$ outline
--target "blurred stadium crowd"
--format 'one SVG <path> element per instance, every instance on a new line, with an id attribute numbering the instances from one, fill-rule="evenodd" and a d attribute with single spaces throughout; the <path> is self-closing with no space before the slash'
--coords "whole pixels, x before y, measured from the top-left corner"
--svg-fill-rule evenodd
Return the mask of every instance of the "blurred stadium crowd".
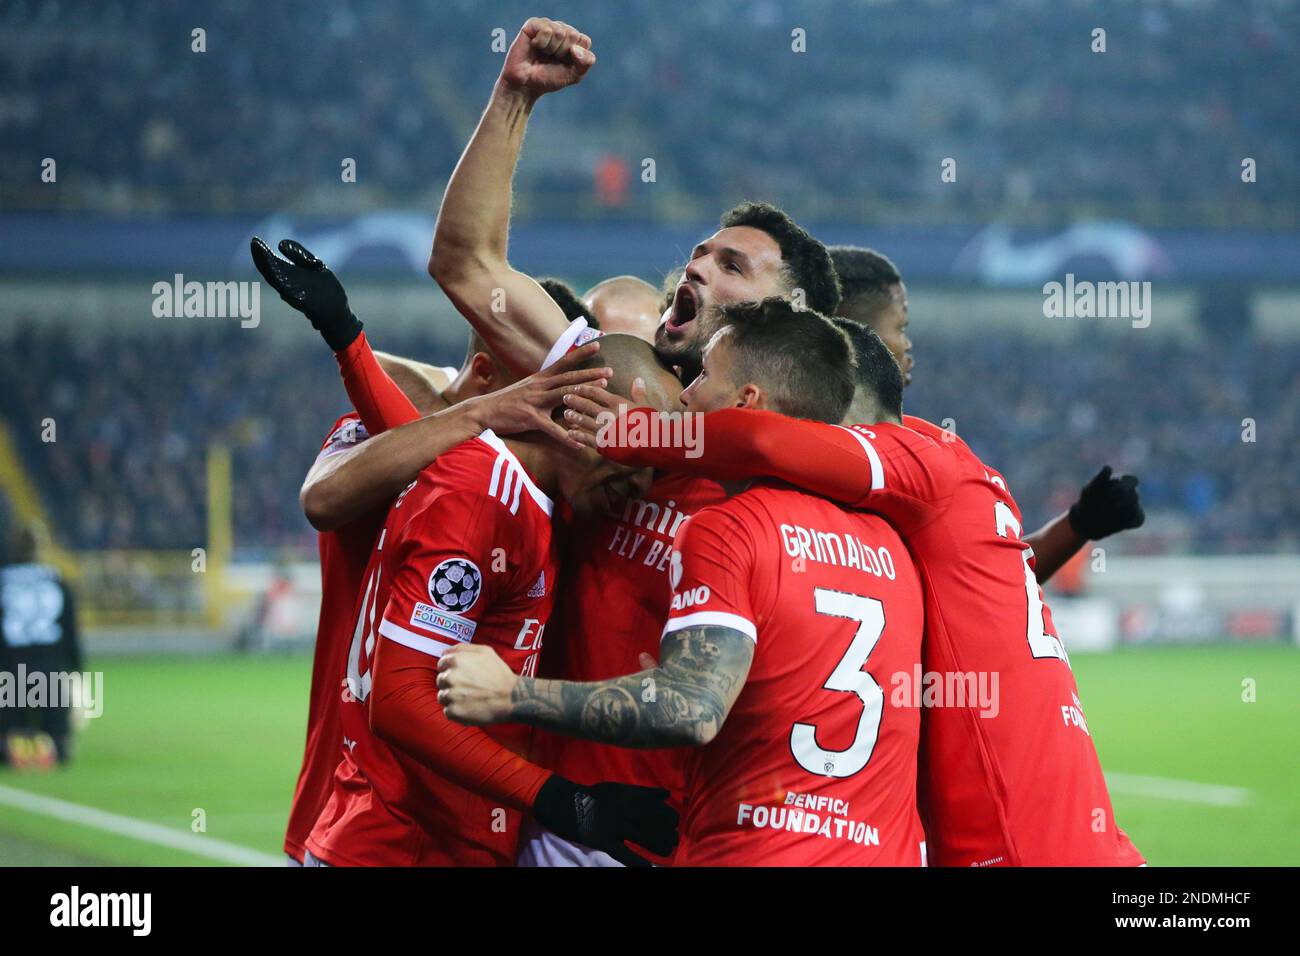
<path id="1" fill-rule="evenodd" d="M 827 215 L 920 221 L 1120 214 L 1143 224 L 1295 224 L 1300 186 L 1300 134 L 1295 89 L 1300 88 L 1300 5 L 1270 2 L 1164 4 L 1015 2 L 1001 4 L 720 0 L 706 4 L 629 0 L 618 3 L 573 3 L 559 10 L 597 38 L 599 79 L 546 106 L 518 182 L 521 215 L 707 217 L 739 198 L 770 195 L 812 222 Z M 429 208 L 452 165 L 500 64 L 489 48 L 494 27 L 508 39 L 535 5 L 515 0 L 485 6 L 472 0 L 372 4 L 353 0 L 316 5 L 219 0 L 201 6 L 123 3 L 118 0 L 7 0 L 0 13 L 0 169 L 28 169 L 32 142 L 66 170 L 57 192 L 0 177 L 0 207 L 136 212 L 244 211 L 291 206 L 298 212 L 338 212 L 339 191 L 312 185 L 338 182 L 342 156 L 357 159 L 356 204 Z M 1238 180 L 1244 155 L 1267 171 L 1245 196 Z M 656 189 L 638 189 L 642 156 L 655 159 Z M 956 183 L 939 182 L 940 160 L 962 157 Z M 194 27 L 205 29 L 208 54 L 188 54 Z M 1091 30 L 1108 27 L 1105 55 L 1090 52 Z M 806 55 L 790 55 L 794 28 L 806 30 Z M 303 37 L 292 55 L 278 44 L 285 35 Z"/>
<path id="2" fill-rule="evenodd" d="M 776 200 L 803 222 L 1066 222 L 1111 214 L 1141 225 L 1295 227 L 1300 220 L 1300 4 L 1257 0 L 1235 3 L 893 1 L 572 2 L 555 9 L 595 37 L 599 72 L 577 93 L 544 102 L 516 181 L 518 217 L 708 221 L 742 197 Z M 190 214 L 347 213 L 378 209 L 432 211 L 500 64 L 492 32 L 505 44 L 536 5 L 525 0 L 368 3 L 346 0 L 314 5 L 215 0 L 198 7 L 105 0 L 7 0 L 0 8 L 0 209 L 167 218 Z M 1124 546 L 1166 550 L 1253 551 L 1296 548 L 1300 503 L 1287 480 L 1299 470 L 1300 396 L 1300 346 L 1241 335 L 1198 346 L 1138 335 L 1101 356 L 1085 340 L 1027 341 L 987 336 L 928 337 L 917 315 L 918 376 L 907 409 L 955 429 L 1009 478 L 1031 526 L 1058 513 L 1103 462 L 1138 473 L 1151 521 Z M 154 331 L 146 347 L 104 325 L 52 328 L 19 316 L 0 333 L 0 407 L 52 513 L 57 539 L 76 548 L 188 548 L 205 536 L 205 448 L 215 439 L 233 448 L 235 547 L 244 551 L 311 549 L 314 537 L 298 510 L 295 491 L 327 428 L 345 406 L 330 355 L 305 343 L 268 350 L 260 336 L 215 329 Z M 431 355 L 417 335 L 382 334 L 378 347 L 439 364 L 457 364 L 461 355 Z M 59 189 L 32 188 L 32 155 L 58 158 Z M 1243 191 L 1239 163 L 1249 154 L 1267 174 Z M 356 187 L 338 190 L 341 158 L 357 159 Z M 45 445 L 31 423 L 55 417 L 59 440 Z M 640 189 L 641 156 L 655 159 L 656 189 Z M 962 157 L 956 183 L 939 182 L 943 157 Z M 1260 441 L 1242 446 L 1242 419 L 1257 419 Z M 1092 29 L 1106 27 L 1106 55 L 1090 52 Z M 807 54 L 792 55 L 793 29 L 805 29 Z M 206 54 L 190 53 L 193 29 L 205 29 Z M 971 369 L 1019 371 L 972 380 Z"/>
<path id="3" fill-rule="evenodd" d="M 1296 549 L 1300 504 L 1287 477 L 1300 473 L 1300 377 L 1300 345 L 1247 338 L 1221 341 L 1211 362 L 1204 347 L 1133 335 L 1123 349 L 1095 350 L 1086 338 L 1050 343 L 987 335 L 928 338 L 916 317 L 917 379 L 906 395 L 907 411 L 953 427 L 980 455 L 1006 474 L 1031 526 L 1067 508 L 1082 484 L 1104 463 L 1140 474 L 1149 520 L 1141 535 L 1125 536 L 1116 546 L 1154 551 L 1249 552 Z M 222 440 L 233 450 L 236 553 L 251 556 L 314 548 L 314 536 L 298 508 L 297 489 L 324 435 L 347 404 L 331 356 L 315 341 L 273 349 L 255 334 L 208 331 L 151 335 L 147 349 L 131 336 L 94 335 L 29 325 L 0 340 L 0 413 L 12 424 L 57 420 L 57 442 L 43 445 L 36 427 L 11 428 L 51 510 L 57 539 L 78 548 L 190 548 L 206 538 L 205 451 L 208 441 Z M 431 355 L 420 335 L 378 332 L 378 347 L 438 364 L 459 364 L 459 355 Z M 1256 420 L 1257 442 L 1242 443 L 1244 418 Z"/>

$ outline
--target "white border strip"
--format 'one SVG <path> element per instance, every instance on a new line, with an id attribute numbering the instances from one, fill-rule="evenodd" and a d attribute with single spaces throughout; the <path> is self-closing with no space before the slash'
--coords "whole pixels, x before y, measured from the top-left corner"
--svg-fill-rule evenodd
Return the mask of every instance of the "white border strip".
<path id="1" fill-rule="evenodd" d="M 456 645 L 435 640 L 415 633 L 385 618 L 381 622 L 378 630 L 379 634 L 401 645 L 437 658 Z"/>
<path id="2" fill-rule="evenodd" d="M 581 334 L 588 329 L 588 323 L 585 317 L 579 316 L 568 325 L 565 330 L 553 344 L 543 361 L 539 370 L 543 371 L 551 366 L 570 351 Z"/>
<path id="3" fill-rule="evenodd" d="M 661 640 L 670 633 L 686 628 L 704 626 L 717 626 L 730 628 L 739 631 L 756 643 L 757 637 L 755 625 L 744 617 L 726 612 L 712 611 L 700 611 L 678 618 L 669 618 L 661 635 Z"/>
<path id="4" fill-rule="evenodd" d="M 843 429 L 853 436 L 862 447 L 870 462 L 872 480 L 871 491 L 877 491 L 884 488 L 885 480 L 883 466 L 876 450 L 869 440 L 855 428 L 846 426 L 835 426 Z"/>
<path id="5" fill-rule="evenodd" d="M 510 465 L 517 471 L 520 479 L 532 498 L 548 517 L 552 516 L 554 508 L 552 500 L 536 486 L 531 477 L 515 455 L 491 429 L 486 429 L 477 437 L 500 455 L 505 457 Z M 488 494 L 495 496 L 498 474 L 497 466 L 494 465 L 493 484 Z M 510 507 L 513 514 L 517 508 L 518 492 L 516 488 L 514 505 Z"/>
<path id="6" fill-rule="evenodd" d="M 284 867 L 284 855 L 271 855 L 212 837 L 182 831 L 47 796 L 34 794 L 24 790 L 0 785 L 0 804 L 28 812 L 124 837 L 181 851 L 200 857 L 234 865 Z M 14 834 L 26 839 L 22 834 Z"/>

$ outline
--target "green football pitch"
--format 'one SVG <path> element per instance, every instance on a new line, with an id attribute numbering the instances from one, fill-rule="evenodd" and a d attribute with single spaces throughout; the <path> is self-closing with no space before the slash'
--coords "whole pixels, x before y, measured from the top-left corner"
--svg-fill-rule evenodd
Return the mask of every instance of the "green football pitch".
<path id="1" fill-rule="evenodd" d="M 103 715 L 84 724 L 73 764 L 51 774 L 0 771 L 0 865 L 203 865 L 278 863 L 283 827 L 301 756 L 310 666 L 308 657 L 224 657 L 210 658 L 113 658 L 90 662 L 104 672 Z M 1153 865 L 1300 865 L 1300 649 L 1277 646 L 1215 646 L 1127 650 L 1105 655 L 1075 655 L 1074 662 L 1089 723 L 1111 782 L 1117 818 Z"/>

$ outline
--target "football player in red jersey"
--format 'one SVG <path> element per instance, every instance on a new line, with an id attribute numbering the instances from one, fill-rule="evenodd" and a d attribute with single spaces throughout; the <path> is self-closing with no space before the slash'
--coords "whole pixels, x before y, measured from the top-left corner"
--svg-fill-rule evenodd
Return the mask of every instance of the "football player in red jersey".
<path id="1" fill-rule="evenodd" d="M 632 494 L 649 479 L 534 432 L 504 441 L 488 431 L 440 456 L 394 504 L 373 553 L 353 617 L 355 624 L 347 660 L 348 697 L 343 706 L 344 757 L 335 775 L 333 792 L 307 843 L 312 857 L 329 865 L 513 865 L 522 811 L 563 838 L 603 851 L 627 865 L 645 862 L 623 843 L 628 839 L 658 854 L 672 852 L 675 816 L 661 801 L 667 791 L 610 783 L 584 787 L 526 761 L 529 733 L 469 733 L 446 722 L 436 699 L 436 662 L 451 645 L 470 641 L 497 647 L 521 673 L 535 669 L 559 571 L 551 543 L 551 496 L 559 490 L 578 512 L 607 505 L 611 487 L 620 495 Z M 615 363 L 615 383 L 641 372 L 633 355 Z M 641 344 L 640 363 L 654 364 L 649 348 Z"/>
<path id="2" fill-rule="evenodd" d="M 894 676 L 919 669 L 923 623 L 920 581 L 902 541 L 884 520 L 787 487 L 764 482 L 697 513 L 680 528 L 672 563 L 672 598 L 657 666 L 626 676 L 588 683 L 544 680 L 514 674 L 487 648 L 453 648 L 440 663 L 440 697 L 450 718 L 473 724 L 517 721 L 626 747 L 695 746 L 686 762 L 683 840 L 675 863 L 686 865 L 921 865 L 924 839 L 915 799 L 920 709 L 885 692 Z M 704 411 L 740 402 L 825 422 L 841 420 L 855 394 L 851 346 L 827 319 L 777 298 L 722 309 L 720 328 L 704 359 L 704 370 L 683 397 L 689 409 Z M 894 402 L 884 413 L 898 415 L 902 377 L 881 344 L 876 391 Z"/>
<path id="3" fill-rule="evenodd" d="M 918 418 L 855 409 L 870 425 L 836 426 L 798 420 L 758 409 L 748 400 L 705 416 L 703 453 L 692 457 L 673 447 L 620 447 L 613 442 L 652 410 L 631 410 L 619 429 L 606 430 L 597 415 L 618 404 L 585 385 L 592 395 L 566 398 L 582 436 L 619 462 L 714 476 L 726 482 L 771 477 L 886 517 L 906 542 L 920 571 L 925 597 L 924 665 L 910 685 L 914 699 L 923 699 L 919 793 L 931 861 L 938 865 L 1141 865 L 1143 859 L 1116 821 L 1069 661 L 1033 572 L 1032 552 L 1021 539 L 1021 514 L 1001 475 L 984 465 L 958 437 Z M 897 364 L 878 349 L 858 352 L 859 371 L 870 377 L 872 363 Z M 981 681 L 997 691 L 986 701 L 976 690 Z M 936 687 L 954 690 L 952 697 L 928 693 Z M 804 541 L 800 553 L 815 550 L 815 542 Z"/>
<path id="4" fill-rule="evenodd" d="M 313 665 L 304 756 L 287 823 L 284 848 L 290 863 L 301 864 L 307 838 L 330 794 L 343 736 L 340 719 L 345 657 L 354 624 L 353 611 L 368 560 L 392 499 L 440 454 L 490 428 L 502 435 L 539 428 L 562 440 L 565 434 L 548 416 L 565 387 L 609 377 L 609 368 L 581 369 L 598 348 L 590 345 L 556 363 L 549 371 L 512 384 L 513 378 L 472 334 L 464 365 L 439 392 L 420 365 L 371 352 L 360 322 L 349 309 L 345 289 L 325 264 L 292 239 L 280 243 L 281 260 L 258 238 L 250 246 L 259 271 L 286 303 L 307 316 L 336 354 L 347 391 L 357 410 L 337 419 L 304 482 L 301 495 L 304 512 L 319 534 L 322 598 Z"/>
<path id="5" fill-rule="evenodd" d="M 543 295 L 530 278 L 513 269 L 506 258 L 512 179 L 529 115 L 539 97 L 578 82 L 595 61 L 590 39 L 569 25 L 538 18 L 527 20 L 511 47 L 484 114 L 445 190 L 428 270 L 496 355 L 519 375 L 533 370 L 579 333 Z M 645 497 L 570 529 L 565 567 L 569 583 L 557 612 L 558 640 L 550 643 L 541 665 L 547 673 L 583 680 L 603 679 L 637 669 L 641 654 L 656 651 L 670 596 L 668 577 L 674 531 L 685 517 L 724 498 L 721 487 L 709 480 L 663 474 Z M 679 408 L 680 382 L 672 368 L 694 375 L 707 329 L 720 305 L 802 293 L 808 306 L 829 314 L 838 302 L 838 284 L 826 249 L 779 210 L 767 205 L 745 204 L 724 215 L 720 230 L 696 246 L 654 337 L 664 367 L 645 377 L 651 402 L 661 408 Z M 542 738 L 550 766 L 579 780 L 616 779 L 680 789 L 681 757 L 666 751 L 630 751 L 591 742 Z M 612 861 L 537 833 L 521 857 L 522 863 L 610 865 Z M 583 610 L 599 605 L 620 609 L 615 620 L 598 622 Z"/>
<path id="6" fill-rule="evenodd" d="M 842 298 L 837 314 L 846 324 L 841 326 L 853 339 L 853 327 L 867 327 L 879 335 L 902 368 L 905 386 L 911 383 L 915 361 L 908 332 L 909 312 L 906 284 L 894 263 L 876 250 L 847 246 L 832 246 L 829 250 L 842 286 Z M 1145 522 L 1135 475 L 1114 476 L 1106 465 L 1084 486 L 1077 501 L 1066 511 L 1023 539 L 1034 551 L 1036 580 L 1043 585 L 1090 540 L 1100 539 L 1118 532 L 1140 527 Z"/>

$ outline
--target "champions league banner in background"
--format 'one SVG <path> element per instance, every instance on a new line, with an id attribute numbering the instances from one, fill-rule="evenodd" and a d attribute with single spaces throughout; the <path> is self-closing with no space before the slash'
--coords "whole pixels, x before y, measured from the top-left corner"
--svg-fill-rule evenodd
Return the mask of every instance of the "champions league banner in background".
<path id="1" fill-rule="evenodd" d="M 811 223 L 812 231 L 827 244 L 848 244 L 886 249 L 910 282 L 947 282 L 994 287 L 1033 287 L 1071 273 L 1082 279 L 1161 280 L 1174 284 L 1241 283 L 1300 284 L 1300 232 L 1143 229 L 1123 221 L 1085 221 L 1053 228 L 1017 228 L 1004 225 L 859 227 Z M 0 215 L 0 274 L 31 275 L 54 273 L 100 274 L 198 269 L 254 273 L 248 257 L 248 241 L 253 234 L 294 236 L 335 269 L 351 276 L 424 276 L 435 224 L 432 213 L 374 212 L 347 218 L 327 219 L 276 215 L 263 219 L 206 217 L 112 219 L 23 214 Z M 511 258 L 528 272 L 579 276 L 666 271 L 680 264 L 680 258 L 714 223 L 550 222 L 512 225 Z"/>

